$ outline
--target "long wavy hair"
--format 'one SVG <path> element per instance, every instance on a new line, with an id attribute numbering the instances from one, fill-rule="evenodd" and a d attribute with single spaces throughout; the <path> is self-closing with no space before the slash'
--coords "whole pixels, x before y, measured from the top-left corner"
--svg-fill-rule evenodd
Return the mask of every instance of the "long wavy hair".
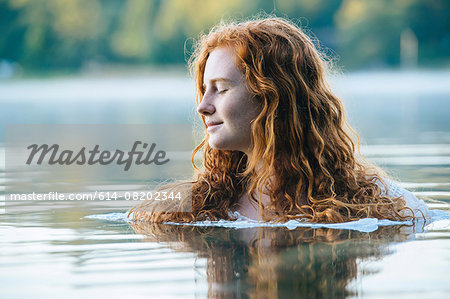
<path id="1" fill-rule="evenodd" d="M 325 79 L 328 64 L 309 37 L 294 23 L 278 17 L 267 17 L 240 23 L 222 23 L 200 38 L 190 61 L 191 70 L 195 80 L 197 106 L 204 96 L 203 79 L 206 63 L 211 52 L 218 47 L 228 47 L 234 50 L 236 67 L 240 70 L 247 83 L 248 89 L 260 105 L 262 111 L 251 124 L 252 152 L 251 161 L 243 152 L 213 149 L 209 145 L 204 116 L 200 115 L 205 129 L 205 137 L 193 152 L 192 162 L 197 172 L 197 178 L 188 185 L 192 190 L 192 213 L 152 211 L 152 204 L 146 203 L 131 210 L 134 219 L 148 220 L 156 222 L 171 221 L 179 222 L 204 220 L 231 219 L 230 213 L 244 193 L 262 209 L 264 220 L 286 221 L 292 219 L 303 219 L 315 222 L 341 222 L 373 217 L 380 219 L 401 220 L 414 217 L 413 211 L 406 207 L 403 199 L 387 197 L 387 188 L 378 169 L 358 158 L 359 142 L 352 139 L 353 132 L 346 122 L 342 103 L 331 91 Z M 262 192 L 270 195 L 270 204 L 263 205 L 261 200 Z M 202 153 L 202 166 L 198 168 L 194 162 L 195 155 Z"/>

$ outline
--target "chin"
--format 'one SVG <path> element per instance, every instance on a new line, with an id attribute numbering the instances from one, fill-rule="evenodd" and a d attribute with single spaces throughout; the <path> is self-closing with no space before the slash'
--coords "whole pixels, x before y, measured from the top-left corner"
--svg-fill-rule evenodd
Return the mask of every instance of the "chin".
<path id="1" fill-rule="evenodd" d="M 209 146 L 214 149 L 217 150 L 226 150 L 229 149 L 223 146 L 218 145 L 214 143 L 209 143 Z"/>
<path id="2" fill-rule="evenodd" d="M 216 140 L 210 138 L 209 141 L 209 146 L 214 149 L 219 150 L 230 150 L 229 146 L 227 146 L 227 144 L 223 142 Z"/>

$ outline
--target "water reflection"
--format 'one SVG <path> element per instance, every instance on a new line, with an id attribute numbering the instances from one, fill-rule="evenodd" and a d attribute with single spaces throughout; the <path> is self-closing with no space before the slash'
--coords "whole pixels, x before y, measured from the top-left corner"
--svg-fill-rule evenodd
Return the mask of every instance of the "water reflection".
<path id="1" fill-rule="evenodd" d="M 359 293 L 355 284 L 362 276 L 369 274 L 359 267 L 360 262 L 370 260 L 378 260 L 391 253 L 389 244 L 406 240 L 414 234 L 415 227 L 397 226 L 383 227 L 372 233 L 345 230 L 304 228 L 293 230 L 282 228 L 267 228 L 235 229 L 165 225 L 150 223 L 130 223 L 136 233 L 145 235 L 144 241 L 162 243 L 167 243 L 175 250 L 181 252 L 191 252 L 206 260 L 205 270 L 208 287 L 208 297 L 215 298 L 239 297 L 248 298 L 276 298 L 280 297 L 313 298 L 343 297 Z"/>
<path id="2" fill-rule="evenodd" d="M 372 233 L 326 229 L 298 229 L 291 231 L 283 228 L 233 229 L 141 224 L 129 224 L 82 218 L 88 215 L 124 212 L 136 203 L 126 201 L 92 202 L 5 202 L 4 192 L 6 184 L 4 150 L 0 147 L 0 269 L 2 291 L 0 297 L 52 297 L 62 293 L 67 298 L 182 297 L 226 297 L 300 297 L 311 298 L 342 297 L 353 294 L 376 297 L 447 297 L 450 292 L 450 220 L 428 225 L 424 232 L 411 227 L 383 227 Z M 368 145 L 362 148 L 362 153 L 402 181 L 402 186 L 410 189 L 431 207 L 449 211 L 450 195 L 450 123 L 449 119 L 450 71 L 440 73 L 394 74 L 356 74 L 334 81 L 336 90 L 345 102 L 348 118 Z M 113 79 L 59 79 L 42 81 L 28 80 L 0 84 L 0 126 L 12 123 L 121 123 L 182 123 L 196 119 L 191 82 L 185 78 L 127 78 Z M 125 176 L 120 180 L 104 186 L 92 181 L 88 191 L 135 191 L 144 188 Z M 33 174 L 28 173 L 18 179 L 31 178 Z M 4 130 L 0 131 L 0 141 L 4 139 Z"/>

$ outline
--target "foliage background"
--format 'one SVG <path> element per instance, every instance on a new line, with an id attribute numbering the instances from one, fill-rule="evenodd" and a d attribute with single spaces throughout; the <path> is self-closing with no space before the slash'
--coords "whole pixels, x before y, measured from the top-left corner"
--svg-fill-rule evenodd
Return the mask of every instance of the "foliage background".
<path id="1" fill-rule="evenodd" d="M 26 72 L 67 71 L 81 70 L 108 65 L 164 66 L 185 64 L 193 39 L 224 18 L 244 19 L 261 12 L 266 12 L 290 18 L 301 24 L 305 30 L 319 40 L 323 51 L 337 59 L 342 67 L 352 70 L 366 68 L 394 68 L 400 66 L 400 33 L 409 28 L 416 35 L 418 42 L 418 65 L 422 67 L 444 67 L 450 65 L 450 1 L 446 0 L 272 0 L 232 0 L 226 1 L 200 0 L 0 0 L 0 61 L 18 66 Z"/>

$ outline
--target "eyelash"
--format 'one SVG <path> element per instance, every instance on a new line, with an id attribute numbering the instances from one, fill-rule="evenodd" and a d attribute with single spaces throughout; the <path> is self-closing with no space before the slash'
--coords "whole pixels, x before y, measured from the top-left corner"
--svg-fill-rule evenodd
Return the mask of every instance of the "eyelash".
<path id="1" fill-rule="evenodd" d="M 218 94 L 222 94 L 228 91 L 230 89 L 225 88 L 225 89 L 220 90 L 216 87 L 213 87 L 216 91 Z M 203 93 L 206 93 L 206 87 L 203 87 Z"/>

